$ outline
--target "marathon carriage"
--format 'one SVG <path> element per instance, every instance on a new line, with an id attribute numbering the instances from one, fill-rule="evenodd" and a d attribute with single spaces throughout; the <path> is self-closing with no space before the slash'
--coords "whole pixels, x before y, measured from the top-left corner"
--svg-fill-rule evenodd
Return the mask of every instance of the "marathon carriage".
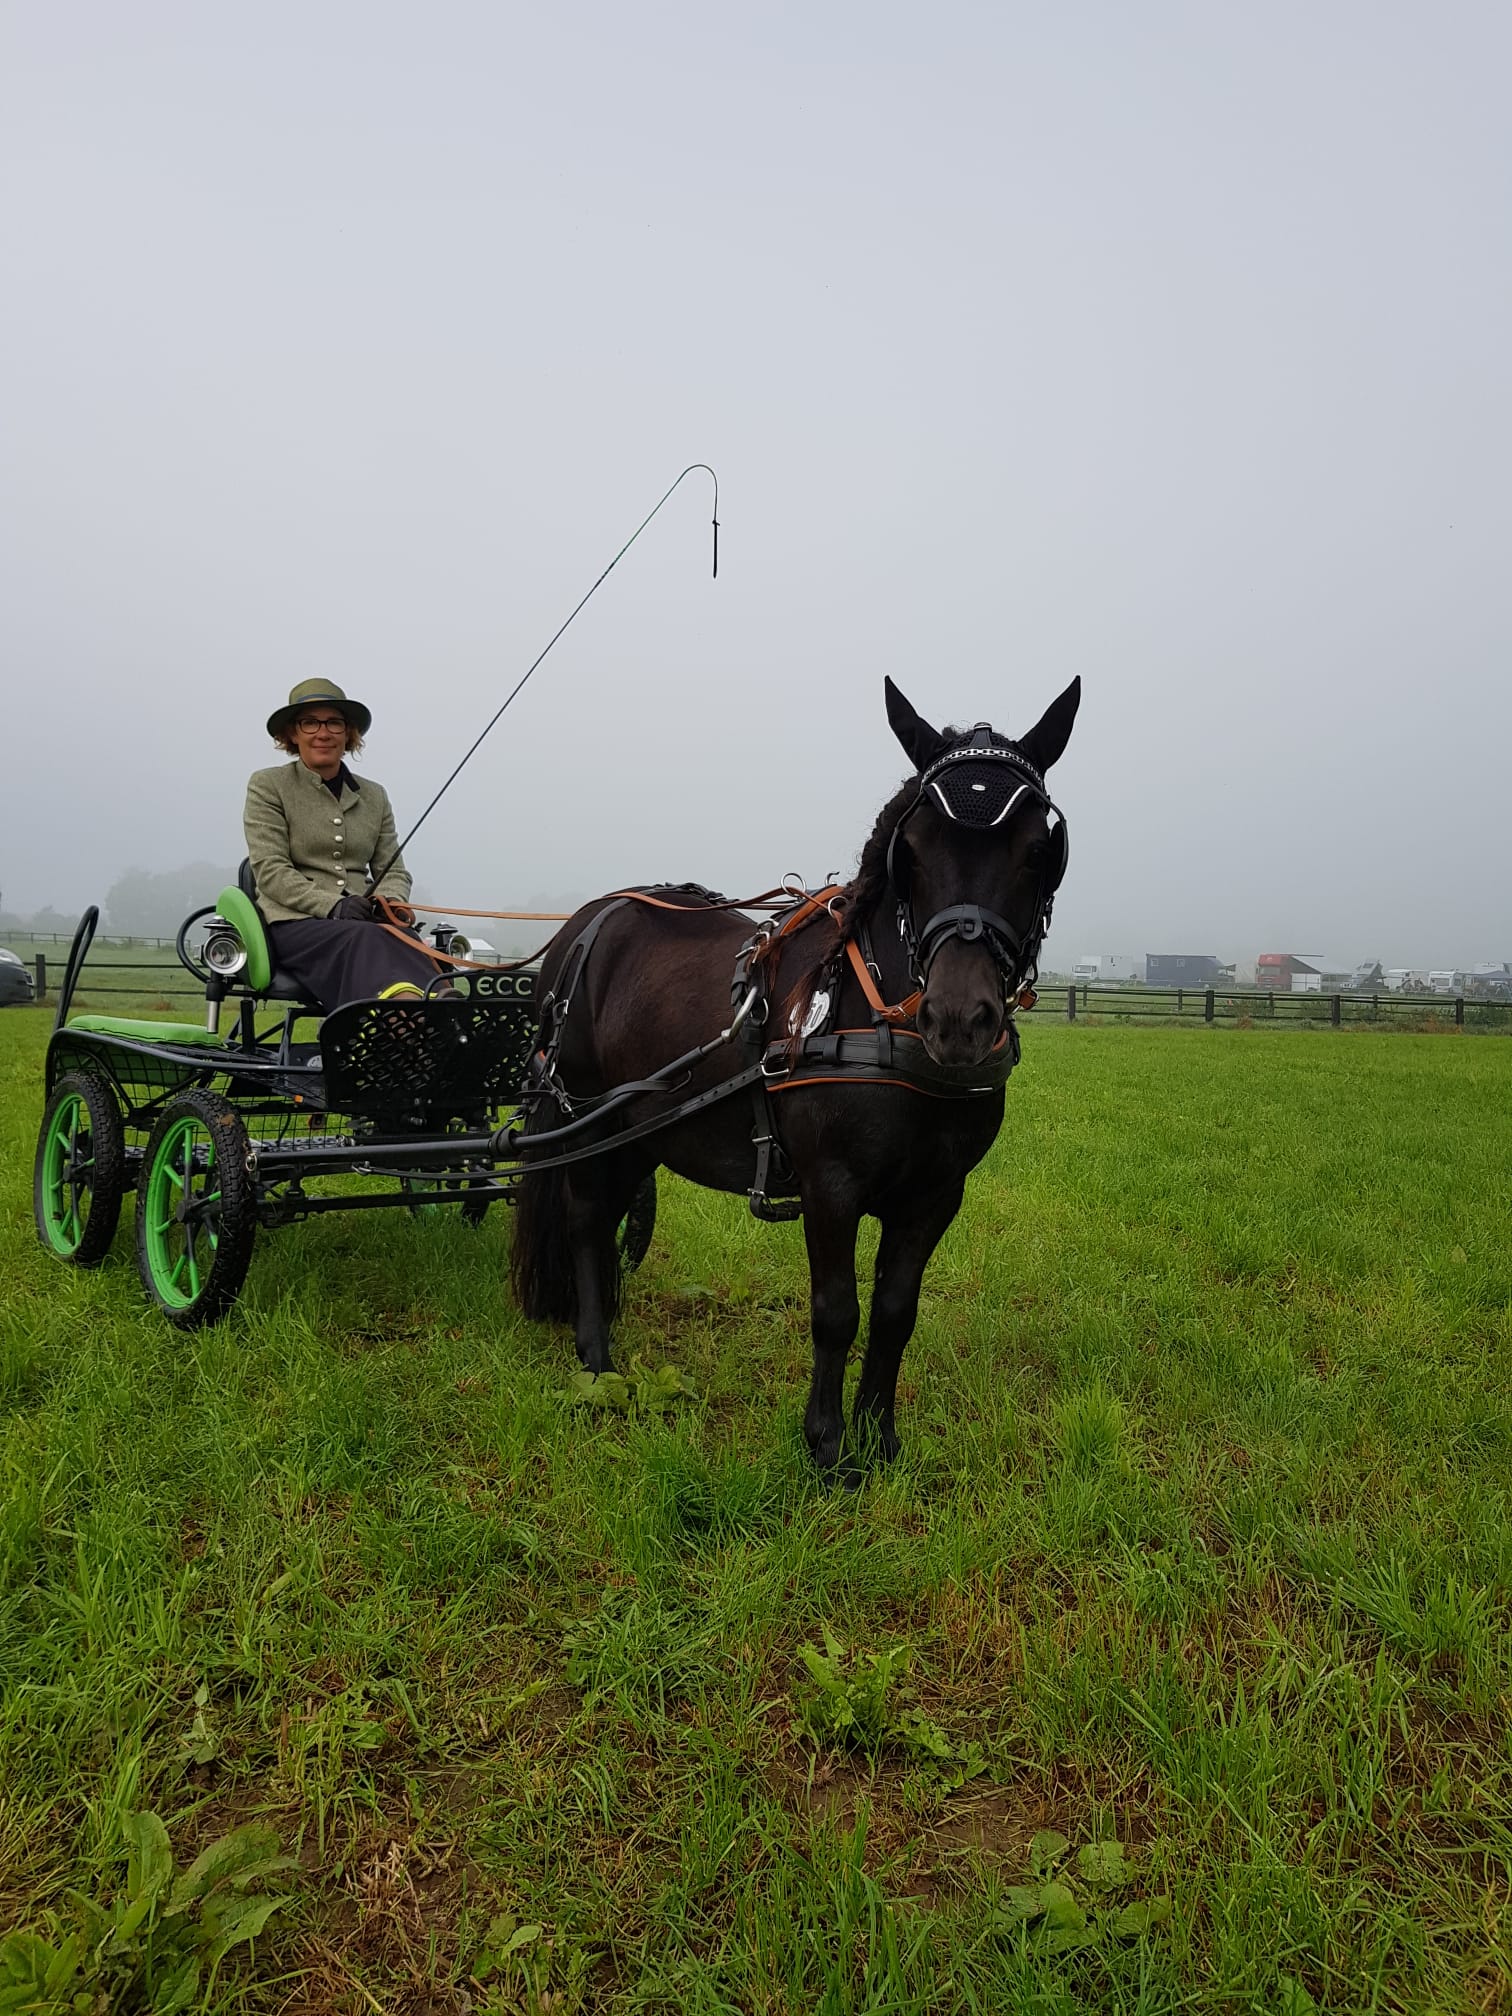
<path id="1" fill-rule="evenodd" d="M 654 1221 L 656 1169 L 746 1197 L 759 1219 L 804 1219 L 814 1360 L 803 1433 L 821 1472 L 896 1456 L 895 1388 L 926 1265 L 1002 1124 L 1005 1085 L 1021 1054 L 1015 1012 L 1033 1006 L 1038 961 L 1068 857 L 1066 824 L 1045 780 L 1067 744 L 1081 695 L 1075 679 L 1026 733 L 933 728 L 886 679 L 886 715 L 913 771 L 880 812 L 851 883 L 729 900 L 693 883 L 617 890 L 583 907 L 532 964 L 463 977 L 461 994 L 347 1002 L 301 1042 L 296 1027 L 319 1009 L 275 970 L 251 886 L 223 891 L 197 951 L 180 931 L 179 956 L 206 988 L 205 1026 L 69 1015 L 98 914 L 87 912 L 69 954 L 47 1065 L 47 1104 L 35 1163 L 35 1214 L 44 1245 L 73 1265 L 98 1265 L 111 1245 L 128 1183 L 137 1189 L 136 1246 L 144 1285 L 172 1323 L 190 1329 L 226 1311 L 246 1276 L 257 1228 L 336 1210 L 454 1205 L 475 1219 L 496 1199 L 519 1205 L 508 1271 L 526 1317 L 572 1323 L 583 1368 L 605 1373 L 623 1276 L 644 1255 Z M 853 1404 L 854 1449 L 844 1454 L 845 1363 L 859 1328 L 857 1233 L 864 1216 L 881 1224 L 864 1361 Z M 688 474 L 678 478 L 514 687 L 410 832 L 406 844 L 552 648 Z M 335 1193 L 314 1186 L 337 1176 L 368 1178 L 369 1187 Z"/>
<path id="2" fill-rule="evenodd" d="M 536 970 L 530 963 L 447 975 L 460 992 L 441 997 L 349 1003 L 321 1019 L 321 1008 L 272 965 L 268 936 L 245 865 L 240 883 L 185 921 L 176 941 L 180 962 L 206 989 L 203 1025 L 70 1013 L 99 917 L 95 907 L 85 912 L 69 952 L 46 1062 L 46 1103 L 36 1154 L 33 1203 L 41 1242 L 59 1259 L 80 1267 L 98 1266 L 111 1248 L 128 1188 L 136 1192 L 135 1247 L 143 1285 L 171 1323 L 188 1330 L 213 1321 L 232 1305 L 247 1275 L 257 1231 L 333 1211 L 456 1208 L 469 1223 L 480 1223 L 493 1202 L 512 1203 L 520 1174 L 497 1153 L 501 1126 L 521 1087 L 534 1040 Z M 655 1180 L 641 1184 L 619 1230 L 622 1264 L 634 1268 L 649 1246 L 655 1215 Z M 378 1179 L 331 1189 L 333 1177 Z M 442 950 L 451 935 L 436 927 Z"/>

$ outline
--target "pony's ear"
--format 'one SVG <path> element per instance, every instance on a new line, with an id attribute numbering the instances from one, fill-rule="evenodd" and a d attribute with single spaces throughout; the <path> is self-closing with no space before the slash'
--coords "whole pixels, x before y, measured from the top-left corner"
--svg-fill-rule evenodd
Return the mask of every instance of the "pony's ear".
<path id="1" fill-rule="evenodd" d="M 890 726 L 916 770 L 922 772 L 948 746 L 947 739 L 923 720 L 889 677 L 885 677 L 886 708 Z"/>
<path id="2" fill-rule="evenodd" d="M 1030 760 L 1043 774 L 1062 756 L 1069 740 L 1081 697 L 1079 675 L 1049 707 L 1034 727 L 1018 739 L 1019 745 Z"/>

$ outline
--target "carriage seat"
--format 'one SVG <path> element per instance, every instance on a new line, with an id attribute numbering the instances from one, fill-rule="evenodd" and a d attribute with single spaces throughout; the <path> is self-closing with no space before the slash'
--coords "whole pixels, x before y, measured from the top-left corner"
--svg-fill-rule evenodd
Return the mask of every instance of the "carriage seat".
<path id="1" fill-rule="evenodd" d="M 216 900 L 217 914 L 235 929 L 247 952 L 247 962 L 241 977 L 248 992 L 264 1000 L 299 1005 L 315 1016 L 324 1013 L 319 1003 L 312 1000 L 296 979 L 274 966 L 267 924 L 258 905 L 255 880 L 249 859 L 244 858 L 239 866 L 237 885 L 222 890 Z"/>

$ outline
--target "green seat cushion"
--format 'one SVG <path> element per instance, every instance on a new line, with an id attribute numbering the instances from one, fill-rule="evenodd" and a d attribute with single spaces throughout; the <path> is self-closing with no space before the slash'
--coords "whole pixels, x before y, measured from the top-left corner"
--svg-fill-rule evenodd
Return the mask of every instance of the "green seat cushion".
<path id="1" fill-rule="evenodd" d="M 72 1018 L 66 1026 L 66 1033 L 86 1033 L 117 1036 L 134 1040 L 172 1044 L 223 1047 L 224 1039 L 218 1034 L 210 1032 L 204 1025 L 88 1014 Z"/>
<path id="2" fill-rule="evenodd" d="M 272 960 L 264 926 L 255 905 L 239 887 L 232 886 L 222 890 L 216 900 L 218 914 L 237 931 L 246 950 L 248 960 L 243 977 L 253 992 L 260 993 L 268 988 L 272 975 Z"/>

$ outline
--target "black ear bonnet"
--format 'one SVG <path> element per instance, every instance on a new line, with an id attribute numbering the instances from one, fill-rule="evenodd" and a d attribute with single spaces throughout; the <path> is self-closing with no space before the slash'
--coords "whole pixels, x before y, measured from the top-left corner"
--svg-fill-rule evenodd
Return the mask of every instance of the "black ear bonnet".
<path id="1" fill-rule="evenodd" d="M 929 802 L 953 823 L 969 830 L 987 832 L 1004 825 L 1022 804 L 1039 802 L 1052 817 L 1042 881 L 1044 898 L 1052 898 L 1062 882 L 1069 861 L 1066 819 L 1049 796 L 1042 773 L 1017 749 L 998 739 L 988 723 L 977 723 L 968 736 L 955 743 L 921 773 L 917 798 L 894 829 L 888 848 L 887 875 L 901 895 L 906 874 L 906 847 L 900 850 L 898 842 L 908 819 L 921 803 Z"/>

